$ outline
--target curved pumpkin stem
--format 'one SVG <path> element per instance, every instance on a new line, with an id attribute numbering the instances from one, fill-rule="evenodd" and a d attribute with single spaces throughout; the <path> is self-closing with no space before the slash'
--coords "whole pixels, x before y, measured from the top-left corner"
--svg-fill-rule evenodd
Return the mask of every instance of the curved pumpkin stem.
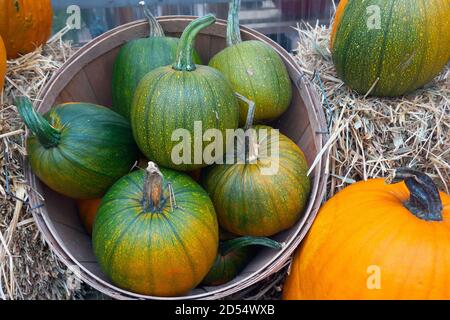
<path id="1" fill-rule="evenodd" d="M 237 250 L 244 248 L 244 247 L 256 245 L 268 247 L 274 249 L 280 249 L 284 246 L 282 244 L 276 241 L 266 237 L 258 237 L 247 236 L 243 237 L 237 238 L 220 243 L 219 254 L 225 256 Z"/>
<path id="2" fill-rule="evenodd" d="M 186 28 L 181 36 L 177 50 L 176 61 L 173 65 L 173 69 L 180 71 L 193 71 L 197 68 L 193 60 L 194 41 L 198 33 L 203 29 L 215 23 L 216 19 L 214 15 L 208 14 L 191 22 Z"/>
<path id="3" fill-rule="evenodd" d="M 239 23 L 239 13 L 241 4 L 241 0 L 231 0 L 230 5 L 228 16 L 227 29 L 227 46 L 229 47 L 238 44 L 242 42 L 241 33 Z"/>
<path id="4" fill-rule="evenodd" d="M 162 196 L 163 187 L 163 176 L 156 164 L 152 162 L 148 162 L 148 166 L 146 170 L 146 175 L 144 185 L 143 202 L 146 210 L 153 211 L 159 208 Z"/>
<path id="5" fill-rule="evenodd" d="M 19 97 L 15 99 L 15 104 L 17 107 L 19 113 L 25 124 L 30 130 L 37 138 L 40 143 L 46 148 L 50 148 L 55 147 L 59 144 L 61 134 L 59 130 L 55 128 L 41 115 L 34 110 L 31 102 L 29 98 L 25 97 Z"/>
<path id="6" fill-rule="evenodd" d="M 437 186 L 429 176 L 419 171 L 407 168 L 401 168 L 396 170 L 394 174 L 393 183 L 404 181 L 410 192 L 410 197 L 404 204 L 406 208 L 418 218 L 428 221 L 443 221 L 442 215 L 443 207 Z"/>
<path id="7" fill-rule="evenodd" d="M 149 30 L 149 37 L 164 37 L 165 35 L 164 31 L 159 23 L 152 14 L 146 5 L 145 1 L 140 1 L 139 4 L 143 10 L 144 14 L 144 15 L 147 19 L 148 20 L 150 29 Z"/>

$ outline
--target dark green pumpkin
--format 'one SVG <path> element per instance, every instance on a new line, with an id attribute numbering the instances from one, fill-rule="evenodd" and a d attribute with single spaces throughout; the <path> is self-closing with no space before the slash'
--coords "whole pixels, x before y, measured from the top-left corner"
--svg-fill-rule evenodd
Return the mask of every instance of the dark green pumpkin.
<path id="1" fill-rule="evenodd" d="M 260 125 L 252 126 L 255 104 L 244 97 L 240 97 L 248 106 L 249 111 L 245 127 L 246 137 L 238 137 L 232 163 L 229 154 L 224 164 L 217 164 L 202 171 L 202 183 L 209 194 L 214 204 L 220 225 L 225 230 L 234 234 L 246 236 L 270 236 L 292 227 L 298 220 L 306 205 L 311 187 L 310 179 L 307 175 L 308 165 L 304 155 L 300 148 L 287 137 L 270 127 Z"/>
<path id="2" fill-rule="evenodd" d="M 255 40 L 242 42 L 240 33 L 239 22 L 239 16 L 240 0 L 232 0 L 231 3 L 228 21 L 227 42 L 228 47 L 214 56 L 210 61 L 208 65 L 223 73 L 232 86 L 235 91 L 248 98 L 256 103 L 255 122 L 257 123 L 266 122 L 278 118 L 289 107 L 292 97 L 292 90 L 290 77 L 282 60 L 274 49 L 268 45 L 260 41 Z M 244 124 L 248 111 L 245 103 L 240 103 L 240 123 Z"/>
<path id="3" fill-rule="evenodd" d="M 138 170 L 120 179 L 103 198 L 94 223 L 93 234 L 93 249 L 102 270 L 117 286 L 136 293 L 157 296 L 177 296 L 185 294 L 200 283 L 212 266 L 218 250 L 218 224 L 213 205 L 205 190 L 187 175 L 168 169 L 159 170 L 151 162 L 146 170 Z"/>
<path id="4" fill-rule="evenodd" d="M 450 56 L 450 2 L 446 0 L 435 0 L 431 1 L 417 0 L 344 0 L 339 3 L 331 36 L 331 50 L 339 77 L 353 89 L 362 94 L 370 94 L 376 96 L 397 96 L 414 91 L 428 83 L 442 70 L 449 60 Z M 381 24 L 377 26 L 377 18 Z"/>
<path id="5" fill-rule="evenodd" d="M 68 103 L 56 106 L 43 116 L 37 113 L 33 108 L 29 98 L 17 98 L 16 103 L 20 115 L 31 132 L 27 140 L 27 151 L 30 163 L 34 173 L 48 186 L 52 189 L 71 198 L 82 199 L 98 198 L 102 196 L 114 182 L 129 171 L 137 158 L 138 151 L 133 139 L 129 123 L 121 116 L 109 109 L 101 106 L 85 103 Z"/>
<path id="6" fill-rule="evenodd" d="M 235 278 L 245 267 L 251 259 L 255 252 L 251 246 L 262 246 L 274 249 L 281 249 L 283 245 L 278 242 L 265 237 L 242 237 L 225 241 L 221 241 L 219 244 L 219 251 L 213 266 L 205 278 L 203 279 L 202 284 L 206 286 L 218 286 L 229 282 Z"/>
<path id="7" fill-rule="evenodd" d="M 191 22 L 181 37 L 176 60 L 173 66 L 160 67 L 146 75 L 138 86 L 132 108 L 131 120 L 134 137 L 138 145 L 147 158 L 158 163 L 159 165 L 183 171 L 189 171 L 204 167 L 209 164 L 194 148 L 195 144 L 199 144 L 201 153 L 212 142 L 203 142 L 203 133 L 209 129 L 218 129 L 224 138 L 227 129 L 234 129 L 238 128 L 239 112 L 239 106 L 231 87 L 222 74 L 215 69 L 205 66 L 195 65 L 192 60 L 193 42 L 198 32 L 215 21 L 214 16 L 208 15 Z M 187 161 L 173 161 L 172 154 L 182 142 L 178 141 L 172 141 L 172 136 L 177 129 L 184 129 L 192 139 L 191 143 L 182 155 L 189 155 Z M 201 136 L 194 135 L 195 124 L 202 126 Z M 220 158 L 223 154 L 217 154 L 215 158 Z"/>
<path id="8" fill-rule="evenodd" d="M 135 92 L 140 80 L 148 73 L 156 68 L 172 64 L 175 59 L 179 39 L 171 37 L 165 37 L 163 29 L 147 9 L 143 9 L 149 21 L 150 29 L 149 37 L 130 41 L 122 47 L 114 63 L 112 86 L 113 109 L 128 119 L 130 118 L 131 107 Z M 195 63 L 201 64 L 201 59 L 195 50 L 193 58 Z"/>

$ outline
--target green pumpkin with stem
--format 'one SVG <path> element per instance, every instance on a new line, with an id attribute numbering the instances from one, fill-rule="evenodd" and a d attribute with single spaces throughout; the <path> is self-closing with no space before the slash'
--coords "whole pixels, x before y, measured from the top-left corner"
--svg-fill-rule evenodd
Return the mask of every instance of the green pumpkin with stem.
<path id="1" fill-rule="evenodd" d="M 292 227 L 299 219 L 307 203 L 311 185 L 310 179 L 307 174 L 308 166 L 305 156 L 299 147 L 287 137 L 270 127 L 260 125 L 252 126 L 255 104 L 244 97 L 240 98 L 248 104 L 249 112 L 245 128 L 247 133 L 246 137 L 238 139 L 238 143 L 235 147 L 235 153 L 231 155 L 234 161 L 226 160 L 224 164 L 217 164 L 202 171 L 202 184 L 208 192 L 214 204 L 221 228 L 238 235 L 249 236 L 271 236 Z"/>
<path id="2" fill-rule="evenodd" d="M 212 203 L 205 190 L 187 175 L 170 169 L 159 169 L 150 161 L 147 170 L 139 170 L 131 173 L 114 184 L 102 200 L 93 226 L 93 250 L 104 273 L 119 287 L 140 294 L 156 296 L 179 296 L 187 293 L 201 282 L 212 266 L 217 254 L 219 233 L 217 220 Z"/>
<path id="3" fill-rule="evenodd" d="M 179 42 L 179 38 L 166 37 L 161 26 L 148 9 L 142 4 L 144 13 L 148 20 L 150 28 L 149 37 L 140 39 L 133 40 L 123 45 L 116 59 L 114 64 L 112 86 L 113 110 L 114 110 L 128 119 L 130 118 L 131 108 L 136 89 L 139 83 L 146 74 L 159 67 L 170 65 L 175 60 L 177 48 Z M 194 49 L 193 58 L 195 63 L 201 64 L 201 59 Z"/>
<path id="4" fill-rule="evenodd" d="M 50 188 L 66 196 L 77 199 L 91 199 L 103 196 L 110 186 L 130 170 L 137 158 L 138 152 L 131 132 L 131 128 L 127 120 L 108 108 L 88 103 L 67 103 L 52 107 L 50 111 L 43 116 L 36 112 L 28 98 L 22 97 L 16 99 L 15 103 L 24 122 L 31 132 L 27 140 L 27 148 L 28 158 L 34 173 Z"/>
<path id="5" fill-rule="evenodd" d="M 223 73 L 230 83 L 235 91 L 256 103 L 255 117 L 255 123 L 261 123 L 276 119 L 288 109 L 292 99 L 292 87 L 290 78 L 287 70 L 282 60 L 274 49 L 268 45 L 260 41 L 255 40 L 247 41 L 242 41 L 240 32 L 239 19 L 240 0 L 231 0 L 227 29 L 227 48 L 218 53 L 210 60 L 209 65 Z M 248 111 L 246 103 L 240 103 L 240 123 L 244 125 Z"/>
<path id="6" fill-rule="evenodd" d="M 239 104 L 229 83 L 220 72 L 207 66 L 196 65 L 192 58 L 193 46 L 196 35 L 203 29 L 215 22 L 215 16 L 207 15 L 190 23 L 182 34 L 178 48 L 175 63 L 171 66 L 161 67 L 147 74 L 139 84 L 133 103 L 131 115 L 131 120 L 134 137 L 139 147 L 146 157 L 162 166 L 183 171 L 191 171 L 207 166 L 224 155 L 219 152 L 212 154 L 211 161 L 206 161 L 203 155 L 206 147 L 212 145 L 217 146 L 221 145 L 223 151 L 228 139 L 217 140 L 212 142 L 203 141 L 203 134 L 210 129 L 215 129 L 219 131 L 222 137 L 226 137 L 226 129 L 237 129 L 239 118 Z M 187 135 L 187 139 L 180 139 L 179 132 Z"/>
<path id="7" fill-rule="evenodd" d="M 338 76 L 350 87 L 360 94 L 365 95 L 394 97 L 406 94 L 424 86 L 440 73 L 447 64 L 450 58 L 450 2 L 446 0 L 368 0 L 364 1 L 350 0 L 341 0 L 337 8 L 330 39 L 330 48 Z"/>
<path id="8" fill-rule="evenodd" d="M 221 241 L 219 244 L 219 251 L 213 266 L 210 270 L 205 278 L 203 279 L 202 284 L 206 286 L 218 286 L 229 282 L 235 278 L 245 267 L 251 259 L 254 252 L 253 247 L 256 246 L 261 246 L 276 249 L 282 249 L 282 244 L 274 240 L 263 237 L 241 237 L 239 238 L 232 239 L 225 241 Z"/>

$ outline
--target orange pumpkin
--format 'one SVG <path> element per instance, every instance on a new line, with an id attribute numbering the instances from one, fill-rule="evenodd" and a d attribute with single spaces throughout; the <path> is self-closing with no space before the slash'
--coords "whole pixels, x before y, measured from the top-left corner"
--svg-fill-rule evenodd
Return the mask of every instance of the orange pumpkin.
<path id="1" fill-rule="evenodd" d="M 7 60 L 6 55 L 6 51 L 1 35 L 0 38 L 0 95 L 3 88 L 5 76 L 6 74 Z"/>
<path id="2" fill-rule="evenodd" d="M 340 192 L 323 206 L 309 234 L 296 254 L 284 290 L 284 299 L 302 299 L 306 300 L 319 299 L 450 299 L 450 278 L 448 272 L 450 265 L 450 195 L 439 192 L 431 179 L 425 174 L 409 169 L 398 169 L 395 175 L 393 182 L 404 180 L 404 183 L 387 185 L 383 179 L 374 179 L 352 185 Z"/>
<path id="3" fill-rule="evenodd" d="M 3 38 L 7 52 L 8 59 L 16 58 L 21 54 L 25 54 L 34 51 L 36 48 L 45 43 L 51 34 L 51 30 L 53 14 L 51 0 L 4 0 L 0 2 L 0 34 Z"/>
<path id="4" fill-rule="evenodd" d="M 100 205 L 101 199 L 92 199 L 88 200 L 78 200 L 77 203 L 79 214 L 83 224 L 87 232 L 91 235 L 92 233 L 93 225 L 98 209 Z"/>

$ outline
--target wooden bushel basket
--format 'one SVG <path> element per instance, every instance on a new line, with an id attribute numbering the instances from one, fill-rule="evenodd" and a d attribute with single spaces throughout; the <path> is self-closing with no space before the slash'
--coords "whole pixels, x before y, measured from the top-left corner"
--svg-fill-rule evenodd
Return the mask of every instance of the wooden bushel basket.
<path id="1" fill-rule="evenodd" d="M 285 242 L 286 246 L 280 251 L 262 249 L 240 275 L 230 283 L 217 287 L 198 287 L 184 297 L 167 298 L 144 296 L 123 290 L 113 285 L 100 270 L 92 251 L 90 238 L 84 229 L 78 215 L 75 202 L 50 190 L 37 179 L 27 163 L 26 168 L 26 178 L 35 192 L 31 192 L 30 199 L 33 214 L 39 228 L 51 248 L 78 278 L 110 297 L 118 299 L 213 299 L 222 298 L 239 291 L 265 278 L 285 266 L 289 258 L 306 234 L 312 223 L 319 208 L 325 192 L 327 179 L 325 153 L 319 160 L 311 174 L 313 181 L 312 190 L 307 208 L 302 217 L 294 227 L 276 236 L 276 240 Z M 47 112 L 53 105 L 72 101 L 89 102 L 111 107 L 111 84 L 113 63 L 121 45 L 133 39 L 148 36 L 148 22 L 142 20 L 123 25 L 100 36 L 83 47 L 60 68 L 40 94 L 38 109 L 41 113 Z M 273 125 L 297 143 L 305 153 L 310 166 L 325 144 L 326 136 L 326 121 L 317 94 L 308 81 L 299 70 L 293 58 L 277 44 L 263 35 L 249 28 L 242 27 L 243 40 L 257 39 L 270 45 L 279 53 L 288 69 L 294 90 L 293 101 L 288 111 Z M 207 62 L 216 53 L 225 48 L 226 21 L 218 20 L 216 24 L 205 29 L 197 38 L 196 47 L 203 60 Z M 195 17 L 185 16 L 167 16 L 158 18 L 167 35 L 179 37 L 184 29 Z"/>

